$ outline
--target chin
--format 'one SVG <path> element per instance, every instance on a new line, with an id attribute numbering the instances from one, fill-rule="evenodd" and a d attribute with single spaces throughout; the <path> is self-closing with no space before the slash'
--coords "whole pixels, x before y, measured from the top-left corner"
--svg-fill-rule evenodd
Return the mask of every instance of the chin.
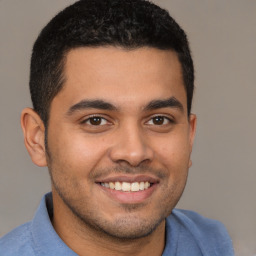
<path id="1" fill-rule="evenodd" d="M 139 239 L 148 236 L 153 233 L 154 229 L 155 231 L 159 225 L 163 220 L 163 219 L 156 221 L 152 222 L 146 221 L 142 221 L 138 219 L 122 219 L 115 221 L 115 224 L 107 223 L 104 225 L 98 226 L 98 229 L 106 235 L 107 235 L 112 238 L 116 239 L 127 240 Z"/>
<path id="2" fill-rule="evenodd" d="M 107 236 L 111 239 L 129 240 L 138 239 L 151 235 L 159 226 L 160 224 L 164 222 L 165 218 L 168 214 L 164 214 L 160 215 L 158 214 L 154 216 L 141 217 L 135 213 L 127 213 L 122 216 L 114 217 L 111 220 L 107 218 L 101 218 L 104 216 L 99 216 L 95 215 L 91 219 L 86 213 L 86 216 L 80 216 L 80 220 L 82 220 L 83 224 L 88 227 L 92 230 L 96 231 L 99 235 L 103 236 Z"/>

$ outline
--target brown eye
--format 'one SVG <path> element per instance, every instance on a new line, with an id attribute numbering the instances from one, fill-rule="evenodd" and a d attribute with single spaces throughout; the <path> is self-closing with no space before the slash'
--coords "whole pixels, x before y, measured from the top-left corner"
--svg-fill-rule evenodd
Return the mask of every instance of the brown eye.
<path id="1" fill-rule="evenodd" d="M 107 124 L 107 120 L 104 118 L 97 116 L 93 116 L 95 117 L 91 117 L 87 119 L 84 123 L 88 124 L 89 125 L 95 126 L 99 126 Z"/>
<path id="2" fill-rule="evenodd" d="M 170 118 L 163 116 L 162 116 L 158 115 L 160 116 L 155 116 L 150 119 L 147 123 L 149 125 L 160 126 L 167 125 L 173 123 L 173 122 Z"/>
<path id="3" fill-rule="evenodd" d="M 99 117 L 93 117 L 88 120 L 90 120 L 90 124 L 95 125 L 100 125 L 101 123 L 101 118 Z"/>
<path id="4" fill-rule="evenodd" d="M 157 116 L 153 118 L 152 117 L 152 121 L 154 125 L 163 125 L 165 121 L 166 118 L 162 116 Z"/>

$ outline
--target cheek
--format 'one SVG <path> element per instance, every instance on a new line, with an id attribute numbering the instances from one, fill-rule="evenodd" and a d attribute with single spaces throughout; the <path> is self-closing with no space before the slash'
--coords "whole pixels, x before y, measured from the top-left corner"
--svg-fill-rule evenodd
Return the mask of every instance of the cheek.
<path id="1" fill-rule="evenodd" d="M 105 151 L 103 145 L 99 140 L 96 144 L 94 139 L 85 137 L 83 133 L 67 133 L 58 131 L 60 132 L 54 134 L 50 137 L 49 135 L 49 152 L 51 156 L 52 162 L 52 167 L 57 168 L 64 174 L 66 172 L 68 176 L 73 176 L 77 175 L 82 176 L 86 176 L 98 163 L 103 156 Z"/>
<path id="2" fill-rule="evenodd" d="M 155 150 L 156 154 L 158 157 L 160 162 L 162 162 L 168 169 L 170 168 L 173 170 L 187 167 L 190 155 L 190 150 L 189 143 L 188 139 L 184 136 L 170 136 L 169 138 L 165 138 L 157 141 L 159 142 L 155 144 Z"/>

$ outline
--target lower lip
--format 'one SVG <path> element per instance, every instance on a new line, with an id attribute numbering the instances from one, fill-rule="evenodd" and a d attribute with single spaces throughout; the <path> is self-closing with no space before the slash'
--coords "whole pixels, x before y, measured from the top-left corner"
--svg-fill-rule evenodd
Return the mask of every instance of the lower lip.
<path id="1" fill-rule="evenodd" d="M 148 189 L 142 191 L 132 192 L 125 192 L 118 190 L 110 189 L 100 185 L 101 184 L 97 184 L 103 191 L 106 194 L 112 199 L 119 202 L 119 203 L 126 204 L 138 204 L 143 202 L 150 197 L 157 187 L 157 184 L 155 184 L 151 185 Z"/>

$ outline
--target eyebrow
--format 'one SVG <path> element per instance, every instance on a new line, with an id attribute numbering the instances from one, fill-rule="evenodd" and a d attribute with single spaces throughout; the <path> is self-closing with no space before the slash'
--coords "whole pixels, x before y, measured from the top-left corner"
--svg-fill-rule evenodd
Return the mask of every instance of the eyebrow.
<path id="1" fill-rule="evenodd" d="M 176 108 L 180 110 L 180 111 L 184 112 L 184 108 L 181 102 L 174 97 L 170 97 L 170 98 L 163 100 L 154 100 L 149 103 L 149 104 L 143 109 L 147 111 L 152 110 L 163 108 L 169 108 L 167 107 Z"/>
<path id="2" fill-rule="evenodd" d="M 97 100 L 83 100 L 70 107 L 66 114 L 69 116 L 78 111 L 86 109 L 98 109 L 105 110 L 116 111 L 118 110 L 115 106 L 110 103 L 106 102 L 105 101 L 96 99 Z M 183 112 L 184 110 L 182 103 L 175 98 L 176 97 L 172 97 L 164 100 L 154 100 L 150 102 L 144 107 L 144 111 L 157 110 L 155 109 L 166 108 L 176 108 Z"/>
<path id="3" fill-rule="evenodd" d="M 117 108 L 113 105 L 109 103 L 102 100 L 83 100 L 70 107 L 68 111 L 67 110 L 67 115 L 69 116 L 73 114 L 75 112 L 85 109 L 94 109 L 111 110 L 117 110 Z"/>

